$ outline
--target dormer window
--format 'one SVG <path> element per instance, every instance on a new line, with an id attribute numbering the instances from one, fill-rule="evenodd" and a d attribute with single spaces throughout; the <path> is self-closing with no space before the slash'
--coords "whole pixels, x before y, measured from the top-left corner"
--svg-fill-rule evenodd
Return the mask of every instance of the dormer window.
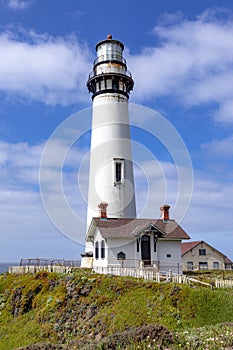
<path id="1" fill-rule="evenodd" d="M 114 158 L 114 185 L 123 183 L 124 179 L 124 159 L 116 158 Z"/>

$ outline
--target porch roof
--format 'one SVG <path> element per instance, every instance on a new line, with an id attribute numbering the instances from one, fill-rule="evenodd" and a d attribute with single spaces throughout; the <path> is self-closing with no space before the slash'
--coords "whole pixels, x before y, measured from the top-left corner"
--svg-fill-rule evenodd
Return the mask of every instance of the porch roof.
<path id="1" fill-rule="evenodd" d="M 181 228 L 175 220 L 164 221 L 161 219 L 141 219 L 119 218 L 115 218 L 101 219 L 98 217 L 94 217 L 91 224 L 90 228 L 88 232 L 88 238 L 94 235 L 95 228 L 98 228 L 103 238 L 113 238 L 130 239 L 134 240 L 145 230 L 152 225 L 156 229 L 163 234 L 163 239 L 177 239 L 181 240 L 190 238 L 188 234 Z"/>

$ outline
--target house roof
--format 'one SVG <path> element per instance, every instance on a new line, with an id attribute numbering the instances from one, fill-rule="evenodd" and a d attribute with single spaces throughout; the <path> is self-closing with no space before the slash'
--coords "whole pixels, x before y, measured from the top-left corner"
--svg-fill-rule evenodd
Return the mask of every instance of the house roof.
<path id="1" fill-rule="evenodd" d="M 227 264 L 233 265 L 233 263 L 228 257 L 224 257 L 224 263 Z"/>
<path id="2" fill-rule="evenodd" d="M 154 219 L 141 219 L 119 218 L 115 218 L 101 219 L 98 217 L 94 217 L 92 221 L 88 234 L 89 238 L 94 235 L 94 230 L 96 226 L 99 229 L 103 238 L 114 238 L 131 239 L 133 240 L 141 234 L 145 230 L 152 225 L 156 229 L 162 234 L 164 239 L 177 239 L 181 240 L 190 238 L 188 234 L 181 228 L 175 220 L 164 221 L 161 219 L 156 220 Z"/>
<path id="3" fill-rule="evenodd" d="M 198 245 L 202 242 L 204 241 L 195 241 L 193 242 L 186 242 L 181 244 L 181 255 L 184 255 L 185 254 L 192 249 Z"/>
<path id="4" fill-rule="evenodd" d="M 222 253 L 213 247 L 209 244 L 204 241 L 196 241 L 192 242 L 187 242 L 181 243 L 181 256 L 182 256 L 192 249 L 197 246 L 201 243 L 204 243 L 210 247 L 223 256 L 225 265 L 226 264 L 233 264 L 233 262 L 227 257 Z"/>

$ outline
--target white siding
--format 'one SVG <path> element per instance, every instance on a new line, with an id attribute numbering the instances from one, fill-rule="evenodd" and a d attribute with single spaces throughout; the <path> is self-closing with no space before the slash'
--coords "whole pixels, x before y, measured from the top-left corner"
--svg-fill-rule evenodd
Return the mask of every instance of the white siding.
<path id="1" fill-rule="evenodd" d="M 118 238 L 109 238 L 105 240 L 105 257 L 103 260 L 101 257 L 101 242 L 103 238 L 99 230 L 97 229 L 94 236 L 94 247 L 95 247 L 95 242 L 99 241 L 99 256 L 97 260 L 95 254 L 96 253 L 94 248 L 93 267 L 133 267 L 137 268 L 142 267 L 141 262 L 141 242 L 139 245 L 139 252 L 137 252 L 137 240 L 124 239 Z M 174 273 L 182 273 L 182 268 L 180 248 L 180 241 L 171 240 L 173 241 L 158 239 L 156 247 L 156 252 L 154 252 L 154 244 L 153 237 L 151 237 L 151 260 L 152 266 L 156 267 L 159 271 L 163 272 L 167 272 L 170 270 Z M 121 252 L 125 254 L 125 260 L 119 260 L 117 255 Z"/>
<path id="2" fill-rule="evenodd" d="M 136 213 L 132 159 L 128 107 L 128 102 L 126 97 L 121 97 L 117 94 L 106 94 L 97 95 L 93 101 L 91 146 L 90 159 L 88 203 L 87 222 L 87 229 L 90 224 L 92 217 L 98 216 L 98 204 L 103 201 L 109 204 L 107 209 L 108 217 L 128 218 L 136 217 Z M 124 183 L 114 184 L 113 164 L 114 158 L 119 158 L 124 160 Z"/>
<path id="3" fill-rule="evenodd" d="M 94 241 L 93 262 L 93 266 L 103 267 L 107 267 L 108 265 L 108 245 L 106 241 L 105 242 L 105 257 L 103 260 L 101 257 L 101 242 L 103 239 L 103 238 L 99 230 L 97 229 L 94 236 Z M 97 241 L 99 244 L 99 257 L 100 258 L 96 259 L 95 253 L 95 245 Z"/>
<path id="4" fill-rule="evenodd" d="M 181 242 L 179 241 L 171 240 L 173 241 L 163 240 L 158 240 L 157 245 L 158 256 L 158 260 L 160 265 L 160 271 L 167 271 L 171 270 L 174 273 L 182 273 L 181 249 Z"/>
<path id="5" fill-rule="evenodd" d="M 110 239 L 108 240 L 109 248 L 108 262 L 109 266 L 117 265 L 115 266 L 134 267 L 138 267 L 139 263 L 137 259 L 136 258 L 136 241 L 132 241 L 124 239 Z M 126 260 L 122 261 L 118 260 L 117 258 L 117 254 L 121 252 L 123 252 L 126 256 Z"/>

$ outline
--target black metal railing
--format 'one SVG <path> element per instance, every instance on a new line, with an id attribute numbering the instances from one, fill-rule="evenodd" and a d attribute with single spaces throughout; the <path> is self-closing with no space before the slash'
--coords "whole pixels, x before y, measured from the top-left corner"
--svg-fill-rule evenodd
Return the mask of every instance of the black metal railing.
<path id="1" fill-rule="evenodd" d="M 81 261 L 79 260 L 68 260 L 62 259 L 44 258 L 31 258 L 27 259 L 21 259 L 20 262 L 20 266 L 61 266 L 78 267 L 81 265 Z"/>

